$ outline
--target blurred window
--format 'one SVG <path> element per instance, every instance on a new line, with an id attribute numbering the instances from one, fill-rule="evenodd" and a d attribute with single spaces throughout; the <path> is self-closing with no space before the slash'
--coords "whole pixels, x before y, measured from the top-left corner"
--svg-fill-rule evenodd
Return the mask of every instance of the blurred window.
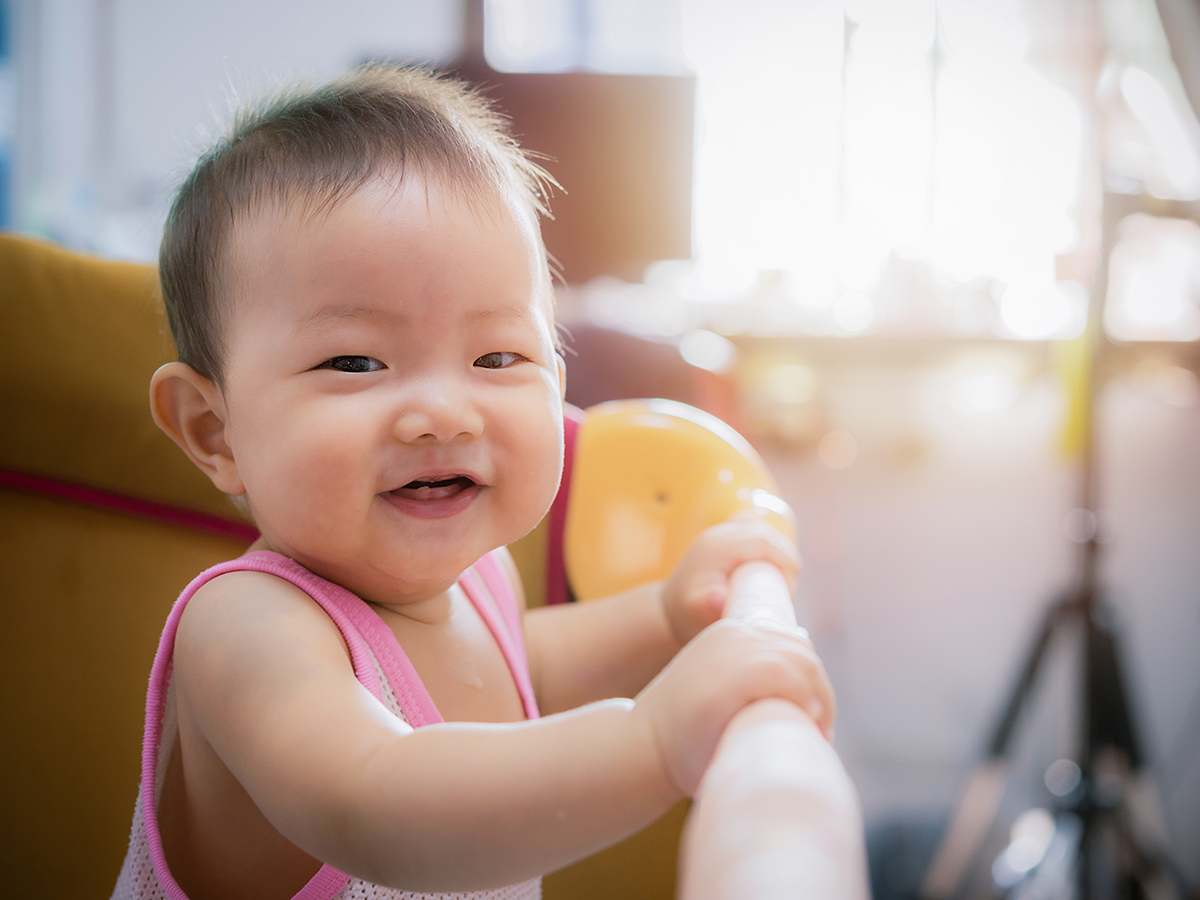
<path id="1" fill-rule="evenodd" d="M 1139 213 L 1126 217 L 1121 223 L 1118 242 L 1110 257 L 1109 284 L 1104 323 L 1108 333 L 1117 340 L 1188 341 L 1200 339 L 1200 226 L 1189 220 L 1159 217 Z"/>
<path id="2" fill-rule="evenodd" d="M 682 63 L 696 73 L 698 89 L 692 261 L 658 263 L 646 276 L 656 295 L 691 311 L 690 319 L 720 330 L 767 327 L 776 333 L 853 335 L 867 333 L 986 336 L 1026 339 L 1070 338 L 1082 332 L 1101 253 L 1100 216 L 1104 189 L 1182 200 L 1200 199 L 1200 126 L 1188 105 L 1153 2 L 1134 0 L 1012 2 L 1008 0 L 742 0 L 737 4 L 703 0 L 487 0 L 487 55 L 494 66 L 517 70 L 672 71 Z M 1183 291 L 1178 251 L 1143 252 L 1138 285 L 1166 279 Z M 1129 285 L 1107 320 L 1114 336 L 1134 334 Z M 1193 301 L 1158 299 L 1160 307 L 1195 309 Z M 1172 333 L 1190 334 L 1187 315 Z"/>

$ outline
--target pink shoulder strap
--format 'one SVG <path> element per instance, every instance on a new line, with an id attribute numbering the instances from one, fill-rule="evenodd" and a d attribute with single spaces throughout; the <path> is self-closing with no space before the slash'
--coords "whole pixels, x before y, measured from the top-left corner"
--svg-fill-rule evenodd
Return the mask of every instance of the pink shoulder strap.
<path id="1" fill-rule="evenodd" d="M 415 728 L 444 721 L 416 672 L 391 630 L 361 598 L 313 573 L 288 558 L 269 551 L 256 551 L 207 569 L 188 585 L 169 613 L 151 671 L 147 700 L 142 759 L 141 797 L 146 835 L 155 872 L 169 900 L 188 900 L 168 869 L 158 828 L 155 793 L 162 722 L 179 622 L 187 603 L 200 587 L 219 575 L 236 571 L 256 571 L 274 575 L 299 587 L 325 610 L 346 640 L 356 678 L 376 699 L 383 700 L 383 692 L 371 655 L 378 661 L 390 684 L 408 723 Z M 480 559 L 459 581 L 501 648 L 530 720 L 539 717 L 528 669 L 519 613 L 509 576 L 493 552 Z M 351 876 L 325 864 L 292 900 L 328 900 L 344 887 Z"/>
<path id="2" fill-rule="evenodd" d="M 566 571 L 563 544 L 574 458 L 578 432 L 586 416 L 584 410 L 569 404 L 564 404 L 564 462 L 560 486 L 549 512 L 549 533 L 547 539 L 545 576 L 545 604 L 550 605 L 568 602 L 572 599 Z"/>
<path id="3" fill-rule="evenodd" d="M 509 574 L 494 552 L 486 555 L 474 564 L 471 571 L 465 573 L 460 583 L 494 636 L 504 656 L 521 698 L 527 719 L 539 718 L 539 712 L 530 676 L 520 615 Z"/>
<path id="4" fill-rule="evenodd" d="M 151 671 L 146 708 L 140 790 L 145 831 L 154 870 L 168 900 L 189 900 L 172 875 L 166 861 L 157 821 L 156 786 L 161 729 L 173 659 L 173 649 L 180 619 L 187 603 L 200 587 L 219 575 L 234 571 L 258 571 L 276 575 L 305 589 L 297 580 L 293 567 L 315 578 L 291 561 L 274 553 L 254 553 L 212 567 L 192 581 L 177 600 L 167 620 Z M 350 876 L 331 866 L 324 865 L 292 900 L 329 900 L 349 882 Z M 378 698 L 382 696 L 382 690 L 365 646 L 361 641 L 351 642 L 347 634 L 354 671 L 359 681 Z M 341 631 L 348 634 L 338 617 L 345 618 L 339 613 L 329 612 Z"/>

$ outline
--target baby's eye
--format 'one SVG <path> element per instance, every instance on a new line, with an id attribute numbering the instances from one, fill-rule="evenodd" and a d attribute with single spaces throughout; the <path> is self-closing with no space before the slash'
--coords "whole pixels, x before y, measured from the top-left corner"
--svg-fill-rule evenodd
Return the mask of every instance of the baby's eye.
<path id="1" fill-rule="evenodd" d="M 379 371 L 386 367 L 379 360 L 365 356 L 337 356 L 326 361 L 316 368 L 326 368 L 348 373 L 361 373 Z"/>
<path id="2" fill-rule="evenodd" d="M 480 367 L 494 369 L 504 368 L 525 359 L 522 355 L 513 352 L 503 351 L 485 354 L 475 361 L 474 365 Z"/>

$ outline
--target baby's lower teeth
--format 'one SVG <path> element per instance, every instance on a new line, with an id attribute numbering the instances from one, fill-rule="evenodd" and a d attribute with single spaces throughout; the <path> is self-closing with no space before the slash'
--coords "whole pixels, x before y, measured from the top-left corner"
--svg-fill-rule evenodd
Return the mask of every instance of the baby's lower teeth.
<path id="1" fill-rule="evenodd" d="M 426 483 L 407 488 L 415 498 L 423 500 L 444 498 L 453 495 L 463 488 L 461 483 L 456 480 L 446 482 Z"/>

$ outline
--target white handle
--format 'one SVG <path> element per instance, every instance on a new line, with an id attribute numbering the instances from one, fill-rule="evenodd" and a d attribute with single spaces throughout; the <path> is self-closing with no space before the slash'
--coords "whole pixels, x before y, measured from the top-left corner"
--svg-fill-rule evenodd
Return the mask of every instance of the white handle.
<path id="1" fill-rule="evenodd" d="M 868 900 L 863 831 L 857 794 L 838 756 L 807 715 L 790 702 L 765 699 L 746 708 L 731 720 L 696 794 L 681 848 L 679 899 L 684 900 Z M 796 619 L 787 584 L 778 570 L 766 563 L 748 563 L 734 573 L 728 615 L 766 628 L 795 629 Z"/>

